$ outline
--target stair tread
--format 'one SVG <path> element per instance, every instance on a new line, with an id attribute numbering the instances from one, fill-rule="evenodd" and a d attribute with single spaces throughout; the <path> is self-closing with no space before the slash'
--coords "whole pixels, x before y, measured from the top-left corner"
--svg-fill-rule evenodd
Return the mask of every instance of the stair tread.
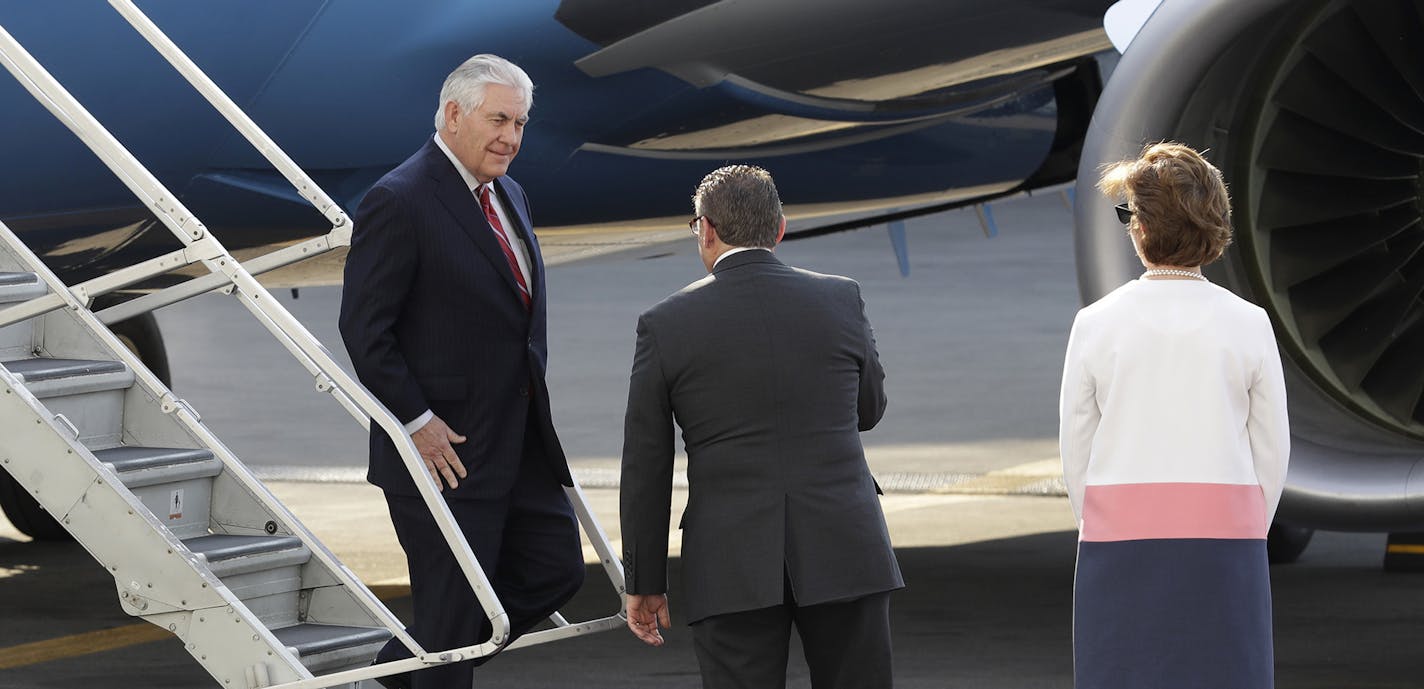
<path id="1" fill-rule="evenodd" d="M 213 452 L 204 449 L 128 446 L 121 446 L 93 452 L 100 461 L 110 464 L 116 472 L 126 472 L 189 463 L 205 461 L 213 458 Z"/>
<path id="2" fill-rule="evenodd" d="M 388 629 L 376 627 L 359 627 L 317 624 L 300 624 L 271 631 L 287 647 L 295 648 L 299 656 L 310 656 L 331 651 L 363 645 L 384 642 L 393 636 Z"/>
<path id="3" fill-rule="evenodd" d="M 295 536 L 250 536 L 217 534 L 202 536 L 184 540 L 184 544 L 193 552 L 203 554 L 209 562 L 214 562 L 248 556 L 291 550 L 303 547 L 301 539 Z"/>
<path id="4" fill-rule="evenodd" d="M 7 305 L 39 297 L 48 293 L 48 286 L 42 282 L 36 274 L 25 272 L 12 272 L 0 271 L 0 306 Z"/>
<path id="5" fill-rule="evenodd" d="M 7 369 L 12 373 L 21 376 L 25 382 L 35 382 L 75 376 L 125 372 L 128 368 L 120 361 L 43 358 L 29 358 L 0 362 Z"/>
<path id="6" fill-rule="evenodd" d="M 27 272 L 12 272 L 0 271 L 0 286 L 28 285 L 39 283 L 39 278 L 35 273 Z"/>

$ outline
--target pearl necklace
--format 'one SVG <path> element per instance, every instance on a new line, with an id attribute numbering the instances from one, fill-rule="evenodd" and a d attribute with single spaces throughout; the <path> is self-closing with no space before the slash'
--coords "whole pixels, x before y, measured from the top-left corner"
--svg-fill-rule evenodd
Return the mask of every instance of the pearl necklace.
<path id="1" fill-rule="evenodd" d="M 1210 282 L 1206 277 L 1199 273 L 1185 270 L 1165 269 L 1151 269 L 1143 272 L 1141 277 L 1145 278 L 1155 276 L 1175 276 L 1186 277 L 1203 281 Z"/>

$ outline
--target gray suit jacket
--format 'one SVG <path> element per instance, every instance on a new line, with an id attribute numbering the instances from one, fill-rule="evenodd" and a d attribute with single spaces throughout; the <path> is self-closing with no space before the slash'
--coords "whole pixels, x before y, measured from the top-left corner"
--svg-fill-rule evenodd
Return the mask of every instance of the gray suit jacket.
<path id="1" fill-rule="evenodd" d="M 622 465 L 621 522 L 628 593 L 665 593 L 674 449 L 673 423 L 681 427 L 688 456 L 689 502 L 682 519 L 685 608 L 690 623 L 712 615 L 770 607 L 783 602 L 787 575 L 800 606 L 844 600 L 903 587 L 872 477 L 865 461 L 858 431 L 872 429 L 884 412 L 883 375 L 856 281 L 784 266 L 770 251 L 746 251 L 725 258 L 709 275 L 669 297 L 640 316 L 626 418 Z"/>

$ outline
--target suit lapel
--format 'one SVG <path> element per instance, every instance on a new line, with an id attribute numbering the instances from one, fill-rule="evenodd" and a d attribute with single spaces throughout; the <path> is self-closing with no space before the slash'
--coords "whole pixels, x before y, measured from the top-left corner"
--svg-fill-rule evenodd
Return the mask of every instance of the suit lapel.
<path id="1" fill-rule="evenodd" d="M 432 177 L 436 184 L 436 196 L 456 220 L 458 225 L 491 264 L 516 299 L 522 299 L 510 265 L 474 194 L 466 187 L 464 182 L 449 160 L 432 142 L 429 146 L 438 160 L 432 160 Z"/>

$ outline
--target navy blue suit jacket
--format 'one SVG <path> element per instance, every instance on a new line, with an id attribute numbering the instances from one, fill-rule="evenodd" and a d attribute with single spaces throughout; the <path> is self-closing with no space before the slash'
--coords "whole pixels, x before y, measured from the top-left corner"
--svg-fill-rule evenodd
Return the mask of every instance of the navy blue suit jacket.
<path id="1" fill-rule="evenodd" d="M 509 492 L 524 457 L 547 462 L 554 476 L 566 485 L 572 485 L 566 460 L 551 421 L 545 377 L 547 357 L 545 273 L 523 188 L 507 176 L 493 183 L 512 226 L 505 231 L 524 242 L 530 258 L 532 307 L 523 306 L 513 272 L 479 205 L 452 163 L 431 139 L 410 158 L 379 180 L 363 199 L 356 214 L 352 243 L 345 268 L 339 327 L 359 380 L 405 424 L 429 409 L 468 440 L 455 448 L 469 474 L 448 497 L 481 498 L 501 496 Z M 389 438 L 373 423 L 368 480 L 389 493 L 416 496 L 416 487 Z"/>

